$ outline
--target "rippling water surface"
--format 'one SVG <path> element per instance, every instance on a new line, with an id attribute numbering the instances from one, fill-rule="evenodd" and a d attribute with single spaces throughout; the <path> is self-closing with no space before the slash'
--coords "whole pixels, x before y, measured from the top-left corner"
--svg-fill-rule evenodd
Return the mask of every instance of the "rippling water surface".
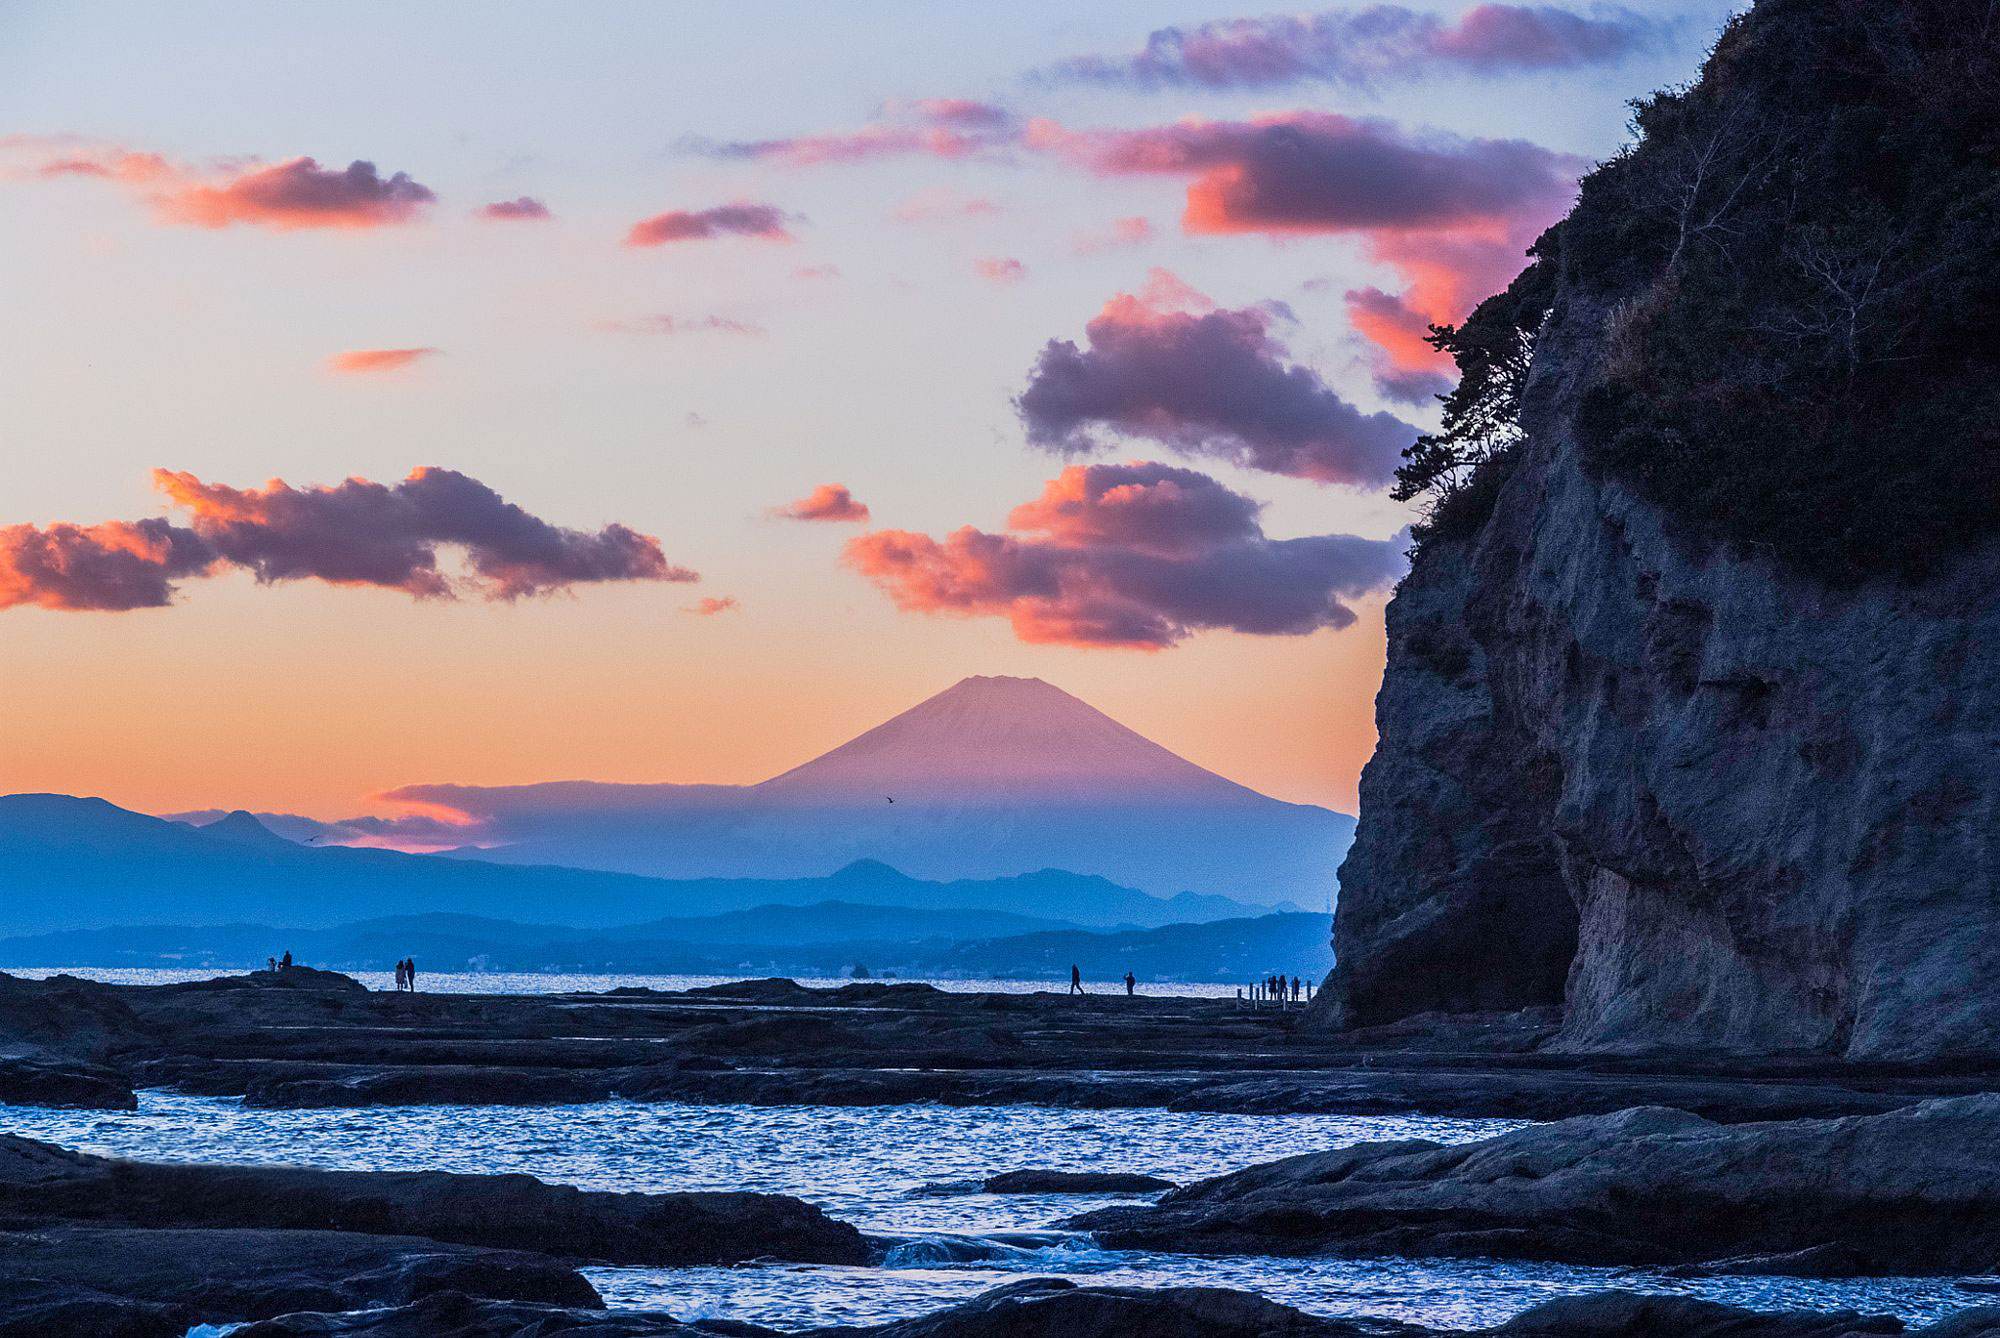
<path id="1" fill-rule="evenodd" d="M 157 1160 L 297 1163 L 339 1168 L 530 1172 L 547 1180 L 609 1190 L 742 1189 L 797 1194 L 879 1238 L 885 1257 L 872 1269 L 777 1265 L 714 1269 L 591 1269 L 591 1277 L 613 1306 L 665 1310 L 683 1318 L 726 1317 L 786 1328 L 876 1322 L 936 1308 L 1021 1276 L 1058 1275 L 1125 1285 L 1226 1285 L 1328 1315 L 1374 1315 L 1448 1327 L 1488 1326 L 1551 1297 L 1619 1287 L 1690 1294 L 1760 1308 L 1853 1309 L 1925 1321 L 1985 1299 L 1941 1278 L 1831 1282 L 1785 1279 L 1675 1279 L 1651 1272 L 1476 1261 L 1212 1259 L 1105 1250 L 1055 1224 L 1072 1214 L 1132 1197 L 1005 1196 L 917 1191 L 1027 1166 L 1139 1171 L 1184 1181 L 1284 1156 L 1374 1139 L 1462 1141 L 1516 1128 L 1515 1122 L 1418 1117 L 1260 1116 L 1139 1111 L 1078 1112 L 1025 1106 L 967 1109 L 920 1106 L 861 1108 L 711 1106 L 614 1102 L 562 1107 L 423 1107 L 304 1111 L 249 1110 L 233 1100 L 147 1092 L 133 1115 L 0 1107 L 0 1128 L 92 1151 Z"/>

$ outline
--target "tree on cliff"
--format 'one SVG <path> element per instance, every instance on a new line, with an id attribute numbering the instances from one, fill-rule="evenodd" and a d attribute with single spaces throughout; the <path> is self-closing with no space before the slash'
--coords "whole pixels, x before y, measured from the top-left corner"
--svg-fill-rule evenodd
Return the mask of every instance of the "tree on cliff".
<path id="1" fill-rule="evenodd" d="M 1421 538 L 1472 531 L 1482 524 L 1515 447 L 1526 351 L 1552 301 L 1585 301 L 1607 324 L 1606 352 L 1577 422 L 1587 462 L 1661 506 L 1690 543 L 1736 542 L 1832 582 L 1924 574 L 1942 557 L 2000 532 L 2000 242 L 2000 0 L 1765 0 L 1727 26 L 1697 83 L 1636 102 L 1633 145 L 1586 178 L 1574 213 L 1536 248 L 1534 266 L 1460 326 L 1438 328 L 1432 341 L 1457 359 L 1463 380 L 1445 403 L 1445 427 L 1408 450 L 1396 495 L 1428 502 Z"/>

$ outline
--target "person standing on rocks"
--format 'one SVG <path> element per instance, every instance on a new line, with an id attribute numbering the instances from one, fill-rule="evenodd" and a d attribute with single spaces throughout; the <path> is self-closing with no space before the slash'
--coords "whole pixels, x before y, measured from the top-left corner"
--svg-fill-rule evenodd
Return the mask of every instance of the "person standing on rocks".
<path id="1" fill-rule="evenodd" d="M 1124 981 L 1128 997 L 1134 997 L 1136 988 L 1136 978 L 1132 971 L 1128 970 L 1124 977 Z"/>
<path id="2" fill-rule="evenodd" d="M 1078 965 L 1072 963 L 1069 995 L 1081 995 L 1085 993 L 1082 984 L 1080 969 Z"/>
<path id="3" fill-rule="evenodd" d="M 292 967 L 293 963 L 293 956 L 289 948 L 283 954 L 279 962 L 279 969 L 288 969 Z"/>
<path id="4" fill-rule="evenodd" d="M 404 975 L 409 992 L 414 992 L 417 973 L 413 958 L 406 958 L 403 963 Z"/>

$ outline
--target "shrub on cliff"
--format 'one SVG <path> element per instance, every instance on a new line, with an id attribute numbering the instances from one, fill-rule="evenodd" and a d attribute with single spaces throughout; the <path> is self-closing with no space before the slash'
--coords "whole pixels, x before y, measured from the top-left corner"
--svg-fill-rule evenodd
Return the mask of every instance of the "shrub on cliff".
<path id="1" fill-rule="evenodd" d="M 1923 574 L 1948 555 L 2000 529 L 2000 0 L 1764 0 L 1725 30 L 1697 83 L 1635 103 L 1635 144 L 1588 177 L 1560 239 L 1512 289 L 1560 285 L 1610 308 L 1602 378 L 1586 394 L 1579 426 L 1588 462 L 1662 506 L 1694 540 L 1738 542 L 1833 581 Z M 1468 513 L 1476 526 L 1479 479 L 1504 467 L 1505 447 L 1475 459 L 1453 432 L 1478 420 L 1446 403 L 1446 431 L 1411 448 L 1406 494 L 1433 497 L 1432 532 Z M 1486 412 L 1508 407 L 1477 359 L 1459 390 Z M 1488 310 L 1484 305 L 1464 327 L 1437 332 L 1454 355 Z M 1439 443 L 1460 455 L 1457 474 L 1435 467 Z"/>

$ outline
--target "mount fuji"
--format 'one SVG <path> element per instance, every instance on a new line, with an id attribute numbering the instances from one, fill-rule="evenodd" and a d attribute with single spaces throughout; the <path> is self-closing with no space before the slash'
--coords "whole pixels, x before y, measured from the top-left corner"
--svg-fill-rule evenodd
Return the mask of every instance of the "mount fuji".
<path id="1" fill-rule="evenodd" d="M 752 786 L 559 782 L 519 786 L 413 785 L 389 792 L 385 799 L 456 815 L 471 842 L 453 856 L 514 864 L 551 864 L 673 878 L 818 876 L 857 859 L 877 860 L 924 879 L 990 878 L 1050 867 L 1092 874 L 1161 895 L 1191 890 L 1269 905 L 1327 906 L 1355 819 L 1324 808 L 1278 801 L 1189 762 L 1057 687 L 1033 678 L 971 677 L 809 762 Z"/>

